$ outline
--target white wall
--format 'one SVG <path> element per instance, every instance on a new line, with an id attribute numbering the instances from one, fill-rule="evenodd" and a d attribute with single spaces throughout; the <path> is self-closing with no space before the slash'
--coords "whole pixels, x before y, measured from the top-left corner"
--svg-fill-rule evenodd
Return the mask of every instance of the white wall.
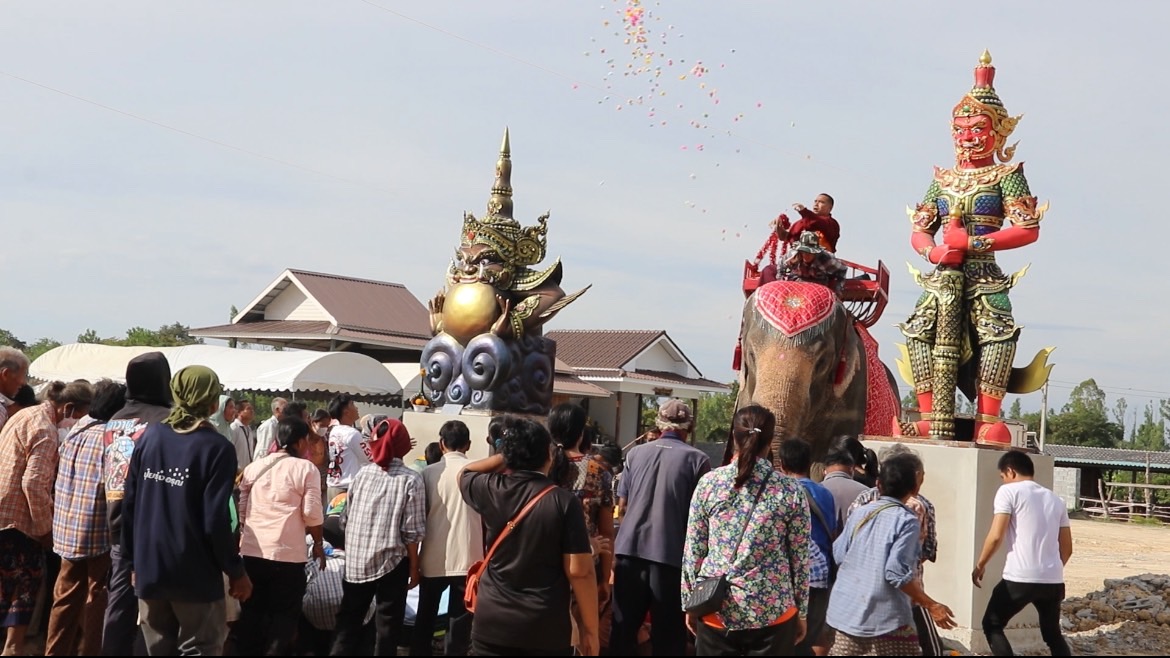
<path id="1" fill-rule="evenodd" d="M 1081 470 L 1077 468 L 1055 467 L 1053 475 L 1053 490 L 1065 503 L 1068 510 L 1075 510 L 1080 509 Z"/>
<path id="2" fill-rule="evenodd" d="M 675 359 L 668 349 L 664 345 L 665 340 L 661 340 L 634 361 L 634 369 L 645 370 L 655 370 L 675 373 L 684 376 L 688 376 L 688 366 L 684 360 Z"/>
<path id="3" fill-rule="evenodd" d="M 265 307 L 264 320 L 328 321 L 329 317 L 321 306 L 309 298 L 295 285 L 290 285 Z"/>

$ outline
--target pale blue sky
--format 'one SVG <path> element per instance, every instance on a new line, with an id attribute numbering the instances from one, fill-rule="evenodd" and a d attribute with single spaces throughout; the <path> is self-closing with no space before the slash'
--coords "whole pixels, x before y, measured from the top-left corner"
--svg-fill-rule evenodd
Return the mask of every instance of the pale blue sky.
<path id="1" fill-rule="evenodd" d="M 0 272 L 10 305 L 0 324 L 28 341 L 44 335 L 68 342 L 87 327 L 104 334 L 179 321 L 196 327 L 223 322 L 287 266 L 401 282 L 424 300 L 438 289 L 465 210 L 483 212 L 502 126 L 512 128 L 516 214 L 526 224 L 550 209 L 549 255 L 565 259 L 565 288 L 595 287 L 553 321 L 556 328 L 662 328 L 668 331 L 708 377 L 726 380 L 738 325 L 742 259 L 755 253 L 774 214 L 823 190 L 836 196 L 843 258 L 887 262 L 893 275 L 892 301 L 876 332 L 888 364 L 917 292 L 903 263 L 923 264 L 910 249 L 904 208 L 924 193 L 934 165 L 950 165 L 949 110 L 970 87 L 978 53 L 989 47 L 998 68 L 996 86 L 1012 114 L 1026 114 L 1015 134 L 1034 194 L 1053 203 L 1038 244 L 1000 257 L 1005 270 L 1033 265 L 1014 293 L 1022 363 L 1044 345 L 1055 345 L 1054 404 L 1088 376 L 1137 407 L 1151 397 L 1170 397 L 1160 248 L 1167 243 L 1162 175 L 1170 141 L 1161 125 L 1170 97 L 1166 82 L 1168 4 L 1151 2 L 811 2 L 681 1 L 652 4 L 651 42 L 668 60 L 653 107 L 625 102 L 647 92 L 649 76 L 608 76 L 607 59 L 638 65 L 616 36 L 623 1 L 393 2 L 216 1 L 84 3 L 38 0 L 0 3 L 0 214 L 4 219 Z M 11 78 L 15 76 L 235 147 L 220 146 Z M 703 91 L 694 77 L 678 80 L 698 60 L 708 68 Z"/>

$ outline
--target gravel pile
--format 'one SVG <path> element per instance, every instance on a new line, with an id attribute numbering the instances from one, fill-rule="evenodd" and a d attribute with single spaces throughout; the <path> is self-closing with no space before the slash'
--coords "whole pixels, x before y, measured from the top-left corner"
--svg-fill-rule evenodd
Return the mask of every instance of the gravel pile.
<path id="1" fill-rule="evenodd" d="M 1062 606 L 1062 627 L 1075 655 L 1167 655 L 1170 651 L 1170 574 L 1144 574 L 1120 579 L 1106 579 L 1102 590 L 1080 597 L 1067 599 Z"/>

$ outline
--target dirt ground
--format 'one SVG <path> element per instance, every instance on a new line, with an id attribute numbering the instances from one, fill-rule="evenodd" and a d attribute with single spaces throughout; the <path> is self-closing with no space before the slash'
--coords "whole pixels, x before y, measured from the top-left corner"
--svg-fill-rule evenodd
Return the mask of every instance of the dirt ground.
<path id="1" fill-rule="evenodd" d="M 1073 555 L 1065 571 L 1066 597 L 1078 597 L 1102 589 L 1104 579 L 1120 578 L 1148 573 L 1170 574 L 1170 551 L 1165 550 L 1170 540 L 1170 526 L 1151 526 L 1105 521 L 1073 519 L 1071 525 L 1074 547 Z"/>

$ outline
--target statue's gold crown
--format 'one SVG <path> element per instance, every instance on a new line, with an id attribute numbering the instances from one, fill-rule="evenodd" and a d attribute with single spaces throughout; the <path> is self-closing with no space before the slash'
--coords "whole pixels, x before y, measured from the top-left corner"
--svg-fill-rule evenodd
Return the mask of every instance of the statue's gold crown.
<path id="1" fill-rule="evenodd" d="M 993 131 L 999 136 L 998 156 L 1005 162 L 1010 160 L 1015 150 L 1015 146 L 1006 146 L 1006 140 L 1014 130 L 1022 115 L 1011 117 L 993 86 L 995 71 L 990 54 L 986 49 L 979 59 L 979 64 L 974 70 L 975 83 L 973 87 L 959 102 L 953 109 L 952 118 L 986 115 L 991 119 Z"/>
<path id="2" fill-rule="evenodd" d="M 483 245 L 493 250 L 502 262 L 513 267 L 525 267 L 535 265 L 543 260 L 546 253 L 547 213 L 538 218 L 538 225 L 523 227 L 513 217 L 512 189 L 510 181 L 511 168 L 509 134 L 506 128 L 485 217 L 481 221 L 469 212 L 465 212 L 461 243 L 462 247 Z"/>

